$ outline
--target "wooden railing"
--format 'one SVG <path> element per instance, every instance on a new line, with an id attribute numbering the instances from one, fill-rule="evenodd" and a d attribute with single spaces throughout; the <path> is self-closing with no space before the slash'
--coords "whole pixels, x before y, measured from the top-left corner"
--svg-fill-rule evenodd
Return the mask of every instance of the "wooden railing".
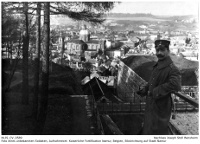
<path id="1" fill-rule="evenodd" d="M 129 92 L 126 92 L 124 99 L 123 98 L 124 102 L 114 103 L 115 102 L 97 103 L 97 106 L 100 113 L 105 113 L 103 114 L 112 113 L 144 113 L 145 109 L 146 102 L 146 98 L 144 97 L 142 98 L 136 94 L 131 92 L 131 96 L 128 96 Z M 172 94 L 172 98 L 174 102 L 173 110 L 173 112 L 193 112 L 197 112 L 198 110 L 199 105 L 198 101 L 180 92 L 176 92 Z"/>
<path id="2" fill-rule="evenodd" d="M 198 100 L 196 100 L 180 92 L 176 92 L 172 93 L 175 95 L 175 99 L 176 97 L 177 96 L 182 99 L 186 102 L 187 102 L 193 106 L 197 108 L 199 107 L 199 103 Z"/>

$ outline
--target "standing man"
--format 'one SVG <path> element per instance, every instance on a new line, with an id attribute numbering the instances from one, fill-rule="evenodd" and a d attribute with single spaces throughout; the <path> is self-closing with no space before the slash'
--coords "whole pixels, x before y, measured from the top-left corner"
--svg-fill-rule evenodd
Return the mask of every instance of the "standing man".
<path id="1" fill-rule="evenodd" d="M 142 134 L 147 135 L 165 135 L 169 134 L 168 130 L 168 126 L 171 115 L 172 107 L 172 102 L 171 93 L 177 91 L 181 90 L 181 77 L 180 72 L 176 66 L 175 66 L 170 57 L 169 54 L 170 53 L 169 48 L 170 41 L 164 40 L 156 40 L 155 43 L 156 54 L 158 59 L 158 62 L 153 66 L 153 70 L 149 81 L 147 85 L 140 89 L 137 93 L 141 96 L 147 96 L 146 99 L 146 103 L 144 125 L 142 132 Z"/>

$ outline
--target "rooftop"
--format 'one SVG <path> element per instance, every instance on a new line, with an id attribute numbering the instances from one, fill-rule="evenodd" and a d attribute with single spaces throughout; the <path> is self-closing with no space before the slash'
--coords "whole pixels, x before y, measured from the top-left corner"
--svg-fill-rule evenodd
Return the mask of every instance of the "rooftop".
<path id="1" fill-rule="evenodd" d="M 100 41 L 94 40 L 90 40 L 85 43 L 89 44 L 91 43 L 94 44 L 100 44 Z"/>
<path id="2" fill-rule="evenodd" d="M 71 40 L 69 40 L 68 43 L 72 43 L 81 44 L 85 44 L 85 42 L 81 40 L 75 39 Z"/>

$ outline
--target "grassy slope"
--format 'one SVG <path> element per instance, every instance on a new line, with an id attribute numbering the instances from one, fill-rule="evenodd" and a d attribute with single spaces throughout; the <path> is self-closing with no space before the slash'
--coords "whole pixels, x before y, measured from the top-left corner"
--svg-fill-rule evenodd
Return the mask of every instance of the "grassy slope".
<path id="1" fill-rule="evenodd" d="M 78 82 L 76 74 L 69 68 L 65 68 L 58 66 L 60 65 L 53 64 L 53 70 L 50 74 L 49 83 L 49 91 L 48 112 L 46 121 L 45 125 L 45 129 L 43 134 L 70 134 L 71 114 L 70 116 L 71 111 L 70 106 L 70 99 L 69 95 L 74 94 L 81 94 L 82 90 L 79 82 Z M 34 121 L 31 115 L 32 111 L 33 89 L 33 79 L 29 79 L 30 90 L 29 95 L 30 99 L 29 101 L 29 105 L 21 105 L 21 88 L 22 84 L 20 83 L 12 87 L 8 93 L 2 94 L 3 117 L 2 134 L 8 134 L 8 135 L 12 134 L 19 135 L 28 134 L 32 134 L 33 127 Z M 32 72 L 34 71 L 29 71 Z"/>

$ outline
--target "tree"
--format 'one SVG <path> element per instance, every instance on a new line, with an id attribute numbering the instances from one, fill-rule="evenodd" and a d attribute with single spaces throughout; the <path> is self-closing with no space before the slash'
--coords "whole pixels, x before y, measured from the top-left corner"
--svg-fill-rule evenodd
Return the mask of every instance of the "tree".
<path id="1" fill-rule="evenodd" d="M 37 119 L 38 107 L 38 102 L 39 86 L 39 75 L 40 63 L 40 59 L 41 43 L 41 21 L 40 23 L 41 19 L 41 3 L 38 2 L 37 5 L 36 24 L 37 22 L 36 35 L 36 50 L 35 57 L 34 62 L 35 60 L 34 67 L 34 89 L 33 106 L 33 115 L 35 119 Z"/>
<path id="2" fill-rule="evenodd" d="M 50 31 L 51 41 L 52 43 L 56 43 L 57 39 L 58 41 L 59 36 L 55 29 L 54 29 Z"/>
<path id="3" fill-rule="evenodd" d="M 65 36 L 63 32 L 62 31 L 61 38 L 62 42 L 61 49 L 61 65 L 63 65 L 64 57 L 64 50 L 65 44 L 64 39 L 65 41 Z"/>
<path id="4" fill-rule="evenodd" d="M 87 62 L 83 63 L 83 67 L 88 73 L 91 69 L 92 71 L 93 66 L 91 62 Z"/>
<path id="5" fill-rule="evenodd" d="M 9 90 L 12 79 L 14 75 L 20 54 L 18 53 L 21 47 L 21 42 L 22 44 L 21 37 L 21 30 L 20 23 L 21 17 L 16 17 L 11 15 L 7 9 L 8 5 L 4 3 L 2 3 L 2 43 L 3 47 L 2 51 L 3 53 L 5 52 L 7 53 L 7 57 L 5 58 L 9 58 L 10 64 L 10 70 L 9 77 L 7 77 L 8 81 L 4 84 L 6 84 L 3 89 L 4 92 L 6 92 Z M 13 56 L 13 50 L 14 50 L 16 55 L 15 59 L 17 59 L 16 61 L 12 62 Z"/>
<path id="6" fill-rule="evenodd" d="M 29 40 L 29 27 L 28 10 L 28 2 L 24 2 L 23 5 L 24 9 L 25 21 L 26 22 L 25 27 L 25 32 L 23 34 L 23 69 L 22 73 L 23 71 L 23 75 L 22 92 L 22 103 L 24 104 L 28 104 L 29 102 L 29 91 L 28 74 L 28 56 Z"/>
<path id="7" fill-rule="evenodd" d="M 39 101 L 38 102 L 38 107 L 35 103 L 35 111 L 37 108 L 37 126 L 36 124 L 37 134 L 42 133 L 43 128 L 46 117 L 48 101 L 49 68 L 49 52 L 50 30 L 50 14 L 58 15 L 59 14 L 65 15 L 75 20 L 80 21 L 85 21 L 90 22 L 94 24 L 98 23 L 102 23 L 105 19 L 103 17 L 105 12 L 107 12 L 114 7 L 114 2 L 55 2 L 53 3 L 45 2 L 43 6 L 40 10 L 44 10 L 44 37 L 43 35 L 44 46 L 42 64 L 42 72 L 41 79 L 42 83 L 41 90 L 38 100 L 37 101 L 37 96 L 38 92 L 35 92 L 35 102 Z M 23 36 L 23 67 L 24 65 L 23 74 L 23 103 L 26 104 L 28 103 L 28 97 L 24 97 L 28 95 L 28 52 L 30 36 L 30 17 L 35 14 L 35 10 L 37 10 L 36 3 L 17 2 L 11 3 L 10 10 L 13 14 L 17 12 L 25 16 L 25 32 Z M 35 77 L 39 78 L 39 73 L 39 69 L 36 68 Z M 37 54 L 39 53 L 39 42 L 37 42 Z M 35 81 L 35 86 L 40 84 Z M 35 87 L 36 91 L 39 88 Z M 39 54 L 38 56 L 37 56 L 39 61 Z M 37 31 L 40 29 L 38 27 Z"/>
<path id="8" fill-rule="evenodd" d="M 22 43 L 23 50 L 23 54 L 22 52 L 23 57 L 23 61 L 22 78 L 23 81 L 22 86 L 22 103 L 24 104 L 28 104 L 29 100 L 29 88 L 28 81 L 28 55 L 30 36 L 31 22 L 32 18 L 29 15 L 34 13 L 29 11 L 32 7 L 34 10 L 34 6 L 29 6 L 33 4 L 32 3 L 24 2 L 3 2 L 2 4 L 5 8 L 5 12 L 13 16 L 14 17 L 20 17 L 21 19 L 20 24 L 21 30 L 23 34 L 22 38 L 23 44 Z M 13 29 L 17 29 L 15 28 L 13 28 L 9 25 L 5 27 L 9 27 Z M 20 38 L 20 34 L 14 34 L 16 35 Z M 23 20 L 21 20 L 22 18 Z"/>
<path id="9" fill-rule="evenodd" d="M 37 127 L 36 125 L 37 132 L 38 134 L 42 133 L 44 126 L 44 125 L 46 118 L 47 113 L 48 99 L 48 93 L 49 75 L 49 55 L 50 37 L 50 4 L 49 2 L 45 2 L 44 5 L 44 47 L 43 52 L 42 69 L 42 87 L 41 91 L 39 107 L 38 106 L 39 112 L 38 110 Z"/>
<path id="10" fill-rule="evenodd" d="M 13 45 L 14 43 L 18 43 L 18 42 L 20 38 L 20 34 L 21 30 L 20 27 L 20 23 L 21 17 L 17 16 L 17 17 L 10 14 L 8 10 L 7 9 L 8 5 L 4 3 L 2 3 L 2 44 L 6 50 L 7 54 L 8 52 L 7 58 L 10 58 L 12 61 L 12 55 Z"/>
<path id="11" fill-rule="evenodd" d="M 104 14 L 105 13 L 111 10 L 114 6 L 114 2 L 54 2 L 56 3 L 51 3 L 50 8 L 51 14 L 57 15 L 60 14 L 65 15 L 74 20 L 79 21 L 85 21 L 90 22 L 94 24 L 100 24 L 105 21 Z"/>

